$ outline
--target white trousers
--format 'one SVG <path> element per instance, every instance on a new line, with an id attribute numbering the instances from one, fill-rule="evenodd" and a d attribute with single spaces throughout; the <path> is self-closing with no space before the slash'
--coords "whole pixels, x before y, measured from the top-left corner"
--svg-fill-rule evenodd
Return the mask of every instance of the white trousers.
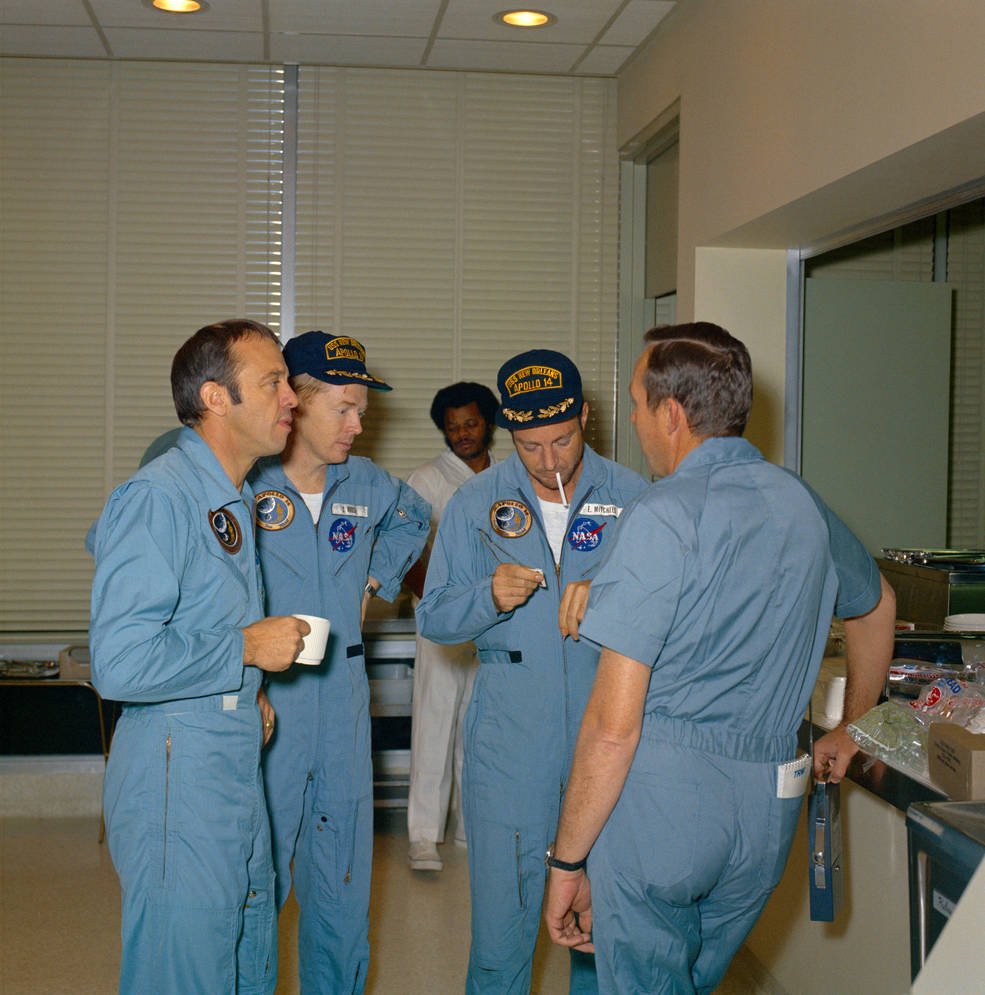
<path id="1" fill-rule="evenodd" d="M 410 841 L 443 842 L 454 785 L 456 819 L 454 825 L 457 837 L 465 839 L 462 811 L 461 784 L 463 757 L 463 720 L 469 703 L 478 664 L 473 643 L 439 645 L 417 635 L 414 673 L 410 776 L 408 807 L 408 834 Z"/>

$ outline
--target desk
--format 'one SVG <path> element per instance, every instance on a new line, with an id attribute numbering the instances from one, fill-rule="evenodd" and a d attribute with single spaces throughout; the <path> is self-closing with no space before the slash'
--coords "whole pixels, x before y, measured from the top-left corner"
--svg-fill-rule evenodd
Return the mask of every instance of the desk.
<path id="1" fill-rule="evenodd" d="M 367 617 L 363 626 L 366 667 L 370 694 L 370 713 L 373 732 L 373 746 L 374 808 L 402 808 L 407 806 L 410 771 L 410 730 L 412 710 L 413 666 L 416 650 L 414 617 Z M 374 598 L 370 604 L 375 616 L 380 616 L 385 609 L 376 607 Z"/>
<path id="2" fill-rule="evenodd" d="M 29 644 L 20 645 L 10 644 L 0 648 L 0 660 L 24 660 L 53 662 L 58 661 L 58 676 L 0 676 L 0 687 L 44 687 L 55 688 L 78 687 L 86 689 L 94 696 L 99 725 L 101 749 L 105 763 L 108 759 L 113 725 L 112 720 L 108 726 L 103 709 L 103 700 L 91 681 L 89 661 L 89 650 L 87 646 L 70 646 L 62 648 L 56 646 Z M 99 842 L 104 841 L 105 827 L 101 818 Z"/>
<path id="3" fill-rule="evenodd" d="M 25 686 L 48 687 L 81 687 L 90 690 L 95 698 L 99 723 L 101 751 L 104 757 L 104 761 L 108 759 L 111 734 L 112 730 L 107 728 L 102 706 L 103 700 L 91 682 L 89 662 L 89 651 L 87 646 L 69 646 L 59 651 L 57 661 L 59 666 L 57 676 L 49 677 L 6 676 L 0 677 L 0 687 Z M 49 654 L 27 657 L 23 655 L 27 647 L 17 647 L 13 654 L 9 649 L 0 650 L 0 659 L 46 659 Z"/>

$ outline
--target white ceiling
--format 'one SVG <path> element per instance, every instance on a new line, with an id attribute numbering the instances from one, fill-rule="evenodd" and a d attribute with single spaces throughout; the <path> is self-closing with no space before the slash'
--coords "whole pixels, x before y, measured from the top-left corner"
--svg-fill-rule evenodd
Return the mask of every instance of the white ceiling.
<path id="1" fill-rule="evenodd" d="M 555 14 L 557 23 L 538 29 L 511 28 L 493 21 L 493 14 L 512 8 L 508 0 L 209 0 L 209 9 L 192 15 L 166 14 L 142 0 L 0 0 L 0 56 L 318 64 L 574 74 L 614 75 L 654 31 L 662 18 L 676 5 L 672 0 L 535 0 L 531 7 Z"/>

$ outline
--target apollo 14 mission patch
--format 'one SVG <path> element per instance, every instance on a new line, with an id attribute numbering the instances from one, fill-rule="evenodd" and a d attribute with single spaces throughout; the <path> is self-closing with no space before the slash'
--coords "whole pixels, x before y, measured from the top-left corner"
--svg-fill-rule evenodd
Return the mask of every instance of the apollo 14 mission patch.
<path id="1" fill-rule="evenodd" d="M 289 526 L 293 520 L 295 511 L 293 502 L 289 496 L 277 490 L 265 490 L 256 495 L 255 502 L 255 514 L 257 525 L 266 530 L 273 531 L 279 531 Z"/>
<path id="2" fill-rule="evenodd" d="M 490 522 L 495 532 L 502 537 L 513 538 L 525 535 L 530 529 L 532 522 L 532 514 L 529 508 L 521 501 L 509 499 L 495 502 L 490 510 Z"/>
<path id="3" fill-rule="evenodd" d="M 209 511 L 208 517 L 211 528 L 223 549 L 230 554 L 236 554 L 242 546 L 242 533 L 237 521 L 233 514 L 226 510 L 221 509 L 216 511 Z"/>

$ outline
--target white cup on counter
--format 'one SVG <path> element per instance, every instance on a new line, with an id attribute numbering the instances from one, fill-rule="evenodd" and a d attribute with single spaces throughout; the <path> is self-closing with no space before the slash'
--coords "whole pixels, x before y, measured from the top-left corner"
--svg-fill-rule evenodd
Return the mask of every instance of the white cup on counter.
<path id="1" fill-rule="evenodd" d="M 308 623 L 311 631 L 304 638 L 304 645 L 301 652 L 295 659 L 295 663 L 312 666 L 316 666 L 322 663 L 330 630 L 330 620 L 321 617 L 302 614 L 295 614 L 292 616 Z"/>
<path id="2" fill-rule="evenodd" d="M 845 691 L 847 680 L 845 676 L 834 675 L 828 679 L 825 690 L 825 714 L 831 720 L 838 722 L 843 718 Z"/>

